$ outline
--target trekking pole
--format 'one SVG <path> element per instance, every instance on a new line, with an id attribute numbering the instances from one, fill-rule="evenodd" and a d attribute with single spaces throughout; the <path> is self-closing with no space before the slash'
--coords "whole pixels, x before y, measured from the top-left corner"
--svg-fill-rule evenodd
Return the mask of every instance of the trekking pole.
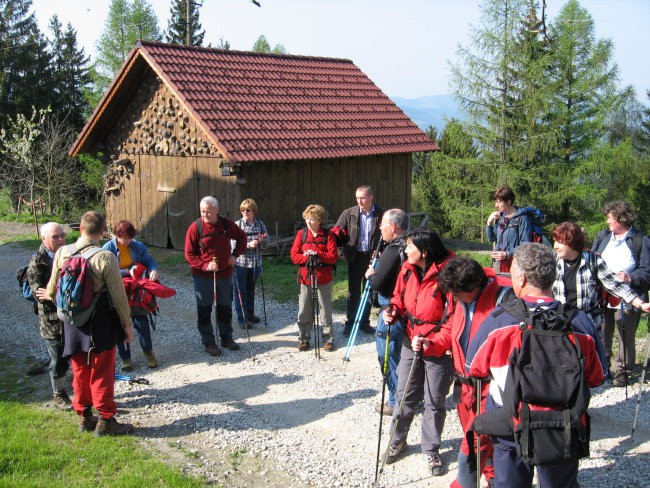
<path id="1" fill-rule="evenodd" d="M 477 465 L 476 478 L 476 487 L 479 488 L 482 473 L 481 456 L 481 435 L 478 433 L 476 433 L 477 438 L 476 447 Z M 476 408 L 476 418 L 480 415 L 482 392 L 482 381 L 480 378 L 476 378 L 476 399 L 477 403 Z"/>
<path id="2" fill-rule="evenodd" d="M 311 257 L 308 263 L 309 267 L 312 301 L 312 319 L 314 339 L 315 358 L 320 359 L 320 338 L 319 309 L 318 292 L 316 268 L 316 264 Z"/>
<path id="3" fill-rule="evenodd" d="M 260 278 L 262 293 L 263 307 L 264 319 L 264 323 L 265 327 L 268 327 L 267 316 L 266 306 L 265 299 L 265 294 L 263 276 L 263 269 L 264 268 L 260 267 Z"/>
<path id="4" fill-rule="evenodd" d="M 216 269 L 213 273 L 213 300 L 215 312 L 215 324 L 218 331 L 218 311 L 217 288 L 217 284 L 216 273 L 217 273 Z M 213 257 L 212 258 L 212 262 L 216 263 L 218 267 L 218 260 L 216 256 L 215 256 Z M 216 338 L 215 341 L 216 343 Z"/>
<path id="5" fill-rule="evenodd" d="M 640 405 L 645 379 L 645 373 L 648 366 L 648 358 L 650 354 L 650 322 L 648 322 L 649 329 L 647 338 L 646 339 L 645 353 L 645 357 L 639 385 L 639 390 L 637 395 L 637 399 L 634 419 L 630 438 L 633 438 L 635 430 L 640 409 Z"/>
<path id="6" fill-rule="evenodd" d="M 235 279 L 235 283 L 237 288 L 237 293 L 239 302 L 242 312 L 244 319 L 244 327 L 246 331 L 248 342 L 250 354 L 252 358 L 254 357 L 254 353 L 253 353 L 250 335 L 249 328 L 248 326 L 249 322 L 246 311 L 245 313 L 241 295 L 241 291 L 236 270 L 234 272 Z"/>
<path id="7" fill-rule="evenodd" d="M 421 357 L 422 348 L 416 352 L 409 371 L 398 409 L 397 413 L 394 417 L 388 443 L 388 447 L 384 453 L 379 473 L 373 486 L 378 487 L 378 481 L 379 477 L 383 472 L 390 447 L 400 419 L 405 400 L 406 394 L 405 394 L 411 382 L 415 369 L 418 364 Z"/>
<path id="8" fill-rule="evenodd" d="M 628 400 L 628 369 L 626 351 L 626 341 L 625 318 L 625 313 L 624 304 L 623 300 L 620 301 L 621 319 L 621 333 L 622 345 L 623 361 L 623 365 L 624 371 L 623 371 L 625 387 L 625 399 Z"/>
<path id="9" fill-rule="evenodd" d="M 382 370 L 382 387 L 381 402 L 380 417 L 377 448 L 375 472 L 375 485 L 378 480 L 378 473 L 380 457 L 381 443 L 381 437 L 383 421 L 384 416 L 383 411 L 385 403 L 385 396 L 388 368 L 388 360 L 390 337 L 391 324 L 387 326 L 386 344 L 384 352 L 384 358 Z"/>
<path id="10" fill-rule="evenodd" d="M 344 363 L 349 360 L 352 348 L 354 346 L 360 325 L 361 320 L 364 314 L 366 304 L 371 294 L 370 280 L 366 280 L 363 292 L 355 317 L 353 325 L 343 358 Z M 371 267 L 375 268 L 378 260 L 379 250 L 383 240 L 380 239 L 374 252 Z"/>

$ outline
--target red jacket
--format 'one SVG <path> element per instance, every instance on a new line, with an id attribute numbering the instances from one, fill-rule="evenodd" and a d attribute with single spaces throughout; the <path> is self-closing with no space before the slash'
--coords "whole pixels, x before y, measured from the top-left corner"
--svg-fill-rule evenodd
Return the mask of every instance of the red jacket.
<path id="1" fill-rule="evenodd" d="M 471 341 L 483 322 L 490 314 L 494 310 L 499 292 L 504 286 L 510 286 L 509 280 L 501 277 L 497 277 L 495 271 L 491 268 L 484 268 L 485 274 L 489 277 L 489 282 L 479 297 L 473 312 L 467 347 Z M 453 314 L 450 320 L 451 330 L 452 352 L 455 372 L 462 376 L 466 376 L 465 369 L 465 354 L 459 341 L 465 326 L 466 316 L 466 309 L 464 304 L 457 299 Z"/>
<path id="2" fill-rule="evenodd" d="M 220 216 L 214 225 L 202 221 L 202 247 L 199 243 L 199 234 L 196 221 L 190 225 L 186 234 L 184 252 L 186 261 L 190 264 L 192 274 L 203 277 L 212 278 L 214 273 L 205 269 L 215 256 L 219 265 L 219 271 L 215 273 L 217 279 L 227 278 L 231 276 L 233 268 L 228 266 L 230 255 L 238 257 L 245 251 L 247 243 L 247 235 L 235 223 L 226 218 Z M 231 239 L 236 241 L 235 248 L 231 251 Z"/>
<path id="3" fill-rule="evenodd" d="M 299 231 L 296 236 L 290 252 L 290 255 L 293 263 L 299 265 L 300 284 L 310 285 L 309 269 L 304 265 L 308 262 L 304 252 L 308 250 L 313 250 L 317 252 L 321 263 L 316 269 L 317 284 L 326 284 L 332 281 L 333 277 L 333 265 L 338 261 L 338 254 L 335 237 L 332 233 L 328 231 L 326 239 L 324 230 L 322 226 L 315 237 L 306 229 Z M 306 238 L 304 244 L 302 243 L 303 231 L 306 231 Z"/>
<path id="4" fill-rule="evenodd" d="M 426 337 L 430 342 L 428 347 L 423 350 L 423 355 L 440 357 L 451 349 L 451 330 L 449 322 L 445 320 L 438 332 L 434 332 L 443 319 L 444 309 L 447 305 L 451 306 L 452 300 L 451 294 L 445 297 L 438 288 L 438 273 L 455 254 L 451 253 L 449 257 L 443 262 L 438 265 L 432 264 L 420 280 L 420 271 L 412 264 L 405 262 L 399 274 L 391 302 L 396 307 L 398 315 L 402 318 L 405 325 L 405 333 L 410 340 L 419 335 Z"/>

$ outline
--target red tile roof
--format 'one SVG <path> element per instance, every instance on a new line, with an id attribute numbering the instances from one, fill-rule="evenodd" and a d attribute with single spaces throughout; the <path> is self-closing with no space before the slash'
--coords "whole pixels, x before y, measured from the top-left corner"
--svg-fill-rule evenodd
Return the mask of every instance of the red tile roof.
<path id="1" fill-rule="evenodd" d="M 140 41 L 131 57 L 141 55 L 184 103 L 208 133 L 228 161 L 246 162 L 275 160 L 332 158 L 430 151 L 439 149 L 364 73 L 349 60 L 222 50 Z M 83 131 L 93 127 L 92 120 L 102 112 L 97 110 Z M 134 65 L 127 60 L 122 71 Z M 76 145 L 84 140 L 82 131 Z M 120 85 L 114 82 L 109 91 Z"/>

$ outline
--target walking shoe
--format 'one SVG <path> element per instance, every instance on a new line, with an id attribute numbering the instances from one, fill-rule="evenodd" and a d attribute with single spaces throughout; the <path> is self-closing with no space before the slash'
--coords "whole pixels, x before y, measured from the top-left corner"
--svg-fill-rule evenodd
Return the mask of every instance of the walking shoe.
<path id="1" fill-rule="evenodd" d="M 144 355 L 146 359 L 148 368 L 156 368 L 158 365 L 157 359 L 154 354 L 153 352 L 146 353 L 145 351 Z"/>
<path id="2" fill-rule="evenodd" d="M 440 476 L 446 473 L 446 466 L 443 462 L 439 454 L 435 452 L 435 454 L 425 455 L 426 460 L 429 467 L 433 476 Z"/>
<path id="3" fill-rule="evenodd" d="M 298 347 L 299 351 L 306 351 L 308 350 L 310 346 L 309 342 L 303 342 L 305 341 L 301 342 L 300 343 Z"/>
<path id="4" fill-rule="evenodd" d="M 400 455 L 407 447 L 406 440 L 396 444 L 391 444 L 387 450 L 386 455 L 386 464 L 392 464 L 397 460 Z"/>
<path id="5" fill-rule="evenodd" d="M 240 349 L 240 347 L 233 339 L 229 339 L 223 340 L 222 338 L 222 345 L 223 347 L 232 351 L 236 351 Z"/>
<path id="6" fill-rule="evenodd" d="M 92 410 L 91 407 L 87 407 L 79 417 L 78 421 L 79 431 L 83 433 L 84 432 L 90 432 L 94 431 L 97 425 L 98 421 L 98 417 L 92 414 Z"/>
<path id="7" fill-rule="evenodd" d="M 129 359 L 123 359 L 122 362 L 122 370 L 125 371 L 132 371 L 132 363 L 131 358 L 127 358 Z"/>
<path id="8" fill-rule="evenodd" d="M 393 407 L 392 407 L 387 403 L 383 404 L 379 403 L 375 405 L 375 411 L 378 413 L 388 416 L 392 416 L 393 414 Z"/>
<path id="9" fill-rule="evenodd" d="M 95 430 L 95 436 L 112 435 L 116 436 L 129 434 L 133 432 L 134 428 L 132 424 L 125 423 L 123 424 L 119 423 L 114 417 L 108 419 L 100 418 L 97 423 Z"/>
<path id="10" fill-rule="evenodd" d="M 334 351 L 334 347 L 333 342 L 325 342 L 323 345 L 323 350 L 327 352 L 332 352 Z"/>
<path id="11" fill-rule="evenodd" d="M 67 411 L 71 410 L 72 406 L 72 403 L 66 391 L 62 390 L 54 394 L 53 399 L 53 404 L 56 408 Z"/>
<path id="12" fill-rule="evenodd" d="M 612 380 L 612 383 L 614 387 L 622 387 L 626 386 L 627 382 L 626 374 L 623 372 L 618 371 L 620 372 L 615 373 Z"/>
<path id="13" fill-rule="evenodd" d="M 209 345 L 205 345 L 205 351 L 210 355 L 216 357 L 221 355 L 221 348 L 216 344 L 207 344 Z"/>

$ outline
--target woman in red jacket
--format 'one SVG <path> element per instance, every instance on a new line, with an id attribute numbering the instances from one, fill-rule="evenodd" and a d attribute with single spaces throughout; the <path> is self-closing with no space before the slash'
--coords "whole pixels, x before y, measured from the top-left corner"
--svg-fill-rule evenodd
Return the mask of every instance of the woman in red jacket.
<path id="1" fill-rule="evenodd" d="M 388 323 L 395 322 L 399 318 L 405 326 L 400 362 L 398 366 L 398 383 L 396 397 L 396 406 L 405 400 L 398 419 L 399 408 L 395 408 L 391 429 L 397 420 L 395 433 L 386 455 L 386 464 L 394 462 L 405 449 L 407 435 L 414 416 L 416 406 L 423 398 L 425 407 L 422 422 L 421 447 L 429 468 L 434 476 L 443 475 L 447 469 L 439 454 L 442 432 L 446 415 L 445 400 L 452 382 L 453 365 L 450 353 L 451 343 L 450 329 L 446 321 L 446 306 L 452 302 L 438 289 L 438 274 L 454 254 L 446 249 L 437 233 L 430 230 L 415 230 L 406 236 L 407 245 L 405 251 L 408 260 L 402 266 L 391 301 L 391 309 L 384 311 L 384 320 Z M 410 384 L 406 384 L 417 351 L 421 351 L 421 361 L 414 365 L 413 375 Z"/>
<path id="2" fill-rule="evenodd" d="M 323 350 L 330 352 L 334 350 L 332 328 L 332 282 L 333 276 L 332 269 L 338 258 L 335 236 L 321 226 L 325 219 L 325 211 L 323 207 L 318 205 L 309 205 L 305 210 L 302 215 L 306 223 L 306 228 L 298 232 L 291 249 L 290 254 L 293 263 L 299 265 L 299 279 L 300 287 L 298 320 L 299 332 L 299 351 L 305 351 L 309 349 L 314 316 L 311 277 L 314 272 L 316 280 L 315 285 L 317 290 L 318 304 L 320 310 L 319 321 L 322 327 Z"/>

